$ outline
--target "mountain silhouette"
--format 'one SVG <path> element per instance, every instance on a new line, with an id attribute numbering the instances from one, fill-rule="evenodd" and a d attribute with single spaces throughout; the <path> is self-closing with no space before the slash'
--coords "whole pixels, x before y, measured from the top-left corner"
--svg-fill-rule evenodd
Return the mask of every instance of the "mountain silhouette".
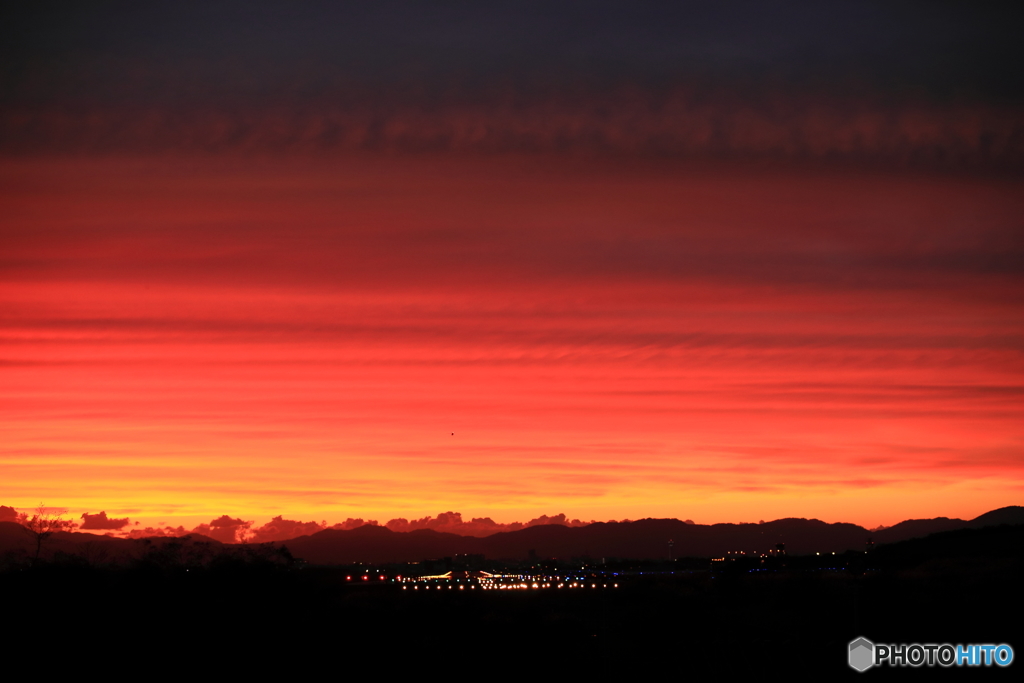
<path id="1" fill-rule="evenodd" d="M 404 562 L 466 554 L 481 554 L 490 559 L 523 560 L 531 558 L 567 560 L 575 558 L 668 559 L 670 550 L 668 543 L 672 541 L 672 557 L 711 557 L 733 552 L 766 552 L 783 543 L 788 554 L 836 553 L 864 549 L 869 539 L 878 544 L 887 544 L 940 532 L 1005 524 L 1024 524 L 1024 507 L 1013 506 L 989 512 L 969 521 L 945 518 L 905 521 L 876 533 L 849 523 L 828 523 L 814 519 L 791 518 L 756 524 L 690 524 L 674 519 L 644 519 L 631 522 L 601 522 L 579 527 L 544 525 L 479 538 L 425 530 L 394 532 L 384 527 L 366 526 L 347 531 L 328 530 L 282 542 L 294 556 L 314 564 L 328 564 Z"/>
<path id="2" fill-rule="evenodd" d="M 409 562 L 460 555 L 482 555 L 491 560 L 561 559 L 668 559 L 670 552 L 673 557 L 716 557 L 731 552 L 761 553 L 775 549 L 778 544 L 784 544 L 787 554 L 839 553 L 864 549 L 870 539 L 878 546 L 960 529 L 1024 524 L 1024 506 L 1010 506 L 985 513 L 972 520 L 944 518 L 908 520 L 874 532 L 853 524 L 824 522 L 816 519 L 790 518 L 755 524 L 693 524 L 674 519 L 645 519 L 629 522 L 601 522 L 583 526 L 543 525 L 481 537 L 463 536 L 426 529 L 398 533 L 382 526 L 368 525 L 349 530 L 328 529 L 273 545 L 286 547 L 294 557 L 312 564 L 335 564 Z M 231 547 L 194 532 L 182 538 L 168 537 L 129 539 L 74 532 L 59 532 L 46 542 L 46 554 L 65 553 L 115 560 L 119 558 L 138 558 L 150 552 L 180 551 L 183 546 L 216 548 Z M 24 528 L 13 522 L 0 522 L 0 556 L 23 556 L 31 551 L 33 541 Z"/>

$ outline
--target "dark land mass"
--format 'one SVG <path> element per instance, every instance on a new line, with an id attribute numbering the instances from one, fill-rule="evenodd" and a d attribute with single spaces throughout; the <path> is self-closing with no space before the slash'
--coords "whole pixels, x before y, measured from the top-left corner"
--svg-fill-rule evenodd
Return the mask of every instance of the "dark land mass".
<path id="1" fill-rule="evenodd" d="M 1024 524 L 1024 507 L 1012 506 L 988 512 L 972 520 L 941 518 L 903 521 L 891 527 L 873 531 L 848 523 L 827 523 L 814 519 L 790 518 L 755 524 L 692 524 L 673 519 L 645 519 L 629 522 L 596 523 L 581 527 L 546 525 L 481 537 L 463 536 L 426 529 L 399 533 L 380 526 L 364 526 L 349 530 L 329 529 L 273 545 L 310 564 L 394 563 L 463 555 L 481 555 L 490 560 L 569 559 L 580 558 L 609 561 L 618 558 L 662 560 L 672 557 L 713 557 L 741 551 L 750 554 L 768 553 L 783 543 L 789 555 L 829 554 L 863 550 L 870 545 L 883 545 L 940 532 L 1005 524 Z M 134 560 L 149 552 L 152 545 L 163 547 L 173 540 L 165 537 L 128 539 L 84 533 L 58 532 L 46 541 L 46 552 L 81 555 L 97 561 Z M 34 540 L 22 527 L 12 522 L 0 522 L 0 560 L 32 556 Z M 177 545 L 221 546 L 220 542 L 198 534 L 188 534 Z"/>
<path id="2" fill-rule="evenodd" d="M 780 670 L 787 677 L 858 675 L 846 663 L 846 644 L 861 635 L 877 643 L 1008 643 L 1019 653 L 1024 633 L 1018 613 L 1024 601 L 1024 525 L 977 526 L 971 524 L 914 539 L 824 555 L 786 555 L 760 564 L 714 563 L 708 558 L 587 560 L 524 560 L 492 563 L 491 569 L 556 572 L 571 567 L 592 577 L 616 577 L 618 590 L 572 591 L 410 591 L 389 580 L 362 580 L 361 575 L 392 577 L 415 566 L 377 564 L 313 565 L 296 559 L 286 545 L 223 545 L 209 539 L 152 539 L 131 562 L 57 551 L 36 562 L 9 557 L 0 567 L 8 659 L 41 662 L 49 674 L 63 667 L 143 672 L 147 675 L 164 668 L 187 673 L 240 675 L 282 673 L 292 676 L 416 673 L 452 676 L 549 678 L 557 676 L 764 674 Z M 872 669 L 868 676 L 964 676 L 964 669 Z M 576 530 L 535 528 L 523 537 L 531 542 Z M 384 545 L 398 535 L 376 529 L 361 531 Z M 666 520 L 647 520 L 613 528 L 662 528 Z M 982 521 L 998 522 L 1016 513 L 999 511 Z M 985 670 L 985 674 L 1008 676 L 1009 670 Z M 432 539 L 434 534 L 414 533 L 413 538 Z"/>
<path id="3" fill-rule="evenodd" d="M 1024 507 L 1012 506 L 988 512 L 972 520 L 941 518 L 907 521 L 873 532 L 856 525 L 795 518 L 752 524 L 690 524 L 674 519 L 646 519 L 630 522 L 596 523 L 581 527 L 545 525 L 478 538 L 423 529 L 410 532 L 394 532 L 381 526 L 365 526 L 350 530 L 329 529 L 276 544 L 287 548 L 292 556 L 312 564 L 334 564 L 404 562 L 459 555 L 482 555 L 491 560 L 555 559 L 564 560 L 575 558 L 605 559 L 624 558 L 649 560 L 673 557 L 720 557 L 730 552 L 763 553 L 775 549 L 781 542 L 790 555 L 837 553 L 862 550 L 870 543 L 881 545 L 950 530 L 1005 524 L 1024 524 Z M 147 552 L 152 544 L 167 545 L 168 538 L 127 539 L 83 533 L 59 532 L 47 541 L 47 553 L 81 554 L 94 559 L 134 559 Z M 30 554 L 33 541 L 18 524 L 0 521 L 0 558 Z M 206 543 L 220 545 L 218 541 L 192 533 L 186 544 Z"/>
<path id="4" fill-rule="evenodd" d="M 674 557 L 689 556 L 710 557 L 738 551 L 750 553 L 769 552 L 782 542 L 789 554 L 838 553 L 865 549 L 867 543 L 884 544 L 961 528 L 978 528 L 995 524 L 1024 524 L 1024 507 L 1014 506 L 986 513 L 971 521 L 943 518 L 906 521 L 874 533 L 858 525 L 802 519 L 784 519 L 758 524 L 689 524 L 673 519 L 648 519 L 619 523 L 597 523 L 582 527 L 548 525 L 476 538 L 423 530 L 397 534 L 385 528 L 367 526 L 347 531 L 329 530 L 283 542 L 294 556 L 316 564 L 340 564 L 356 562 L 398 562 L 463 554 L 479 554 L 496 559 L 553 558 L 595 558 L 668 559 L 670 551 Z"/>

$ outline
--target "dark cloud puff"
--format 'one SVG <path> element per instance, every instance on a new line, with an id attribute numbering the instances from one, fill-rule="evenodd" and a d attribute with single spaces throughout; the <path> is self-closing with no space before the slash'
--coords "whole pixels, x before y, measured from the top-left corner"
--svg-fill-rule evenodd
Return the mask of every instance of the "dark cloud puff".
<path id="1" fill-rule="evenodd" d="M 379 526 L 379 522 L 375 520 L 364 520 L 361 518 L 348 518 L 343 522 L 337 523 L 329 527 L 330 529 L 339 530 L 349 530 L 367 525 L 374 526 Z"/>
<path id="2" fill-rule="evenodd" d="M 80 528 L 84 530 L 119 530 L 130 524 L 129 518 L 109 518 L 104 510 L 96 514 L 84 513 L 81 517 L 83 521 Z"/>
<path id="3" fill-rule="evenodd" d="M 283 516 L 279 515 L 263 526 L 253 530 L 247 540 L 257 543 L 275 541 L 281 541 L 315 533 L 326 528 L 326 522 L 305 522 L 283 519 Z"/>
<path id="4" fill-rule="evenodd" d="M 435 517 L 428 516 L 420 519 L 409 520 L 402 518 L 391 519 L 385 526 L 395 532 L 407 532 L 422 529 L 429 529 L 445 533 L 480 537 L 507 531 L 513 531 L 529 527 L 543 525 L 583 526 L 594 522 L 584 522 L 577 519 L 570 520 L 563 514 L 551 516 L 543 515 L 526 523 L 516 522 L 505 524 L 498 523 L 489 518 L 473 518 L 469 521 L 464 521 L 460 512 L 442 512 Z"/>
<path id="5" fill-rule="evenodd" d="M 245 540 L 253 522 L 231 518 L 227 515 L 223 515 L 207 524 L 200 524 L 191 531 L 225 543 L 233 543 Z"/>
<path id="6" fill-rule="evenodd" d="M 18 522 L 18 514 L 15 508 L 0 505 L 0 522 Z"/>

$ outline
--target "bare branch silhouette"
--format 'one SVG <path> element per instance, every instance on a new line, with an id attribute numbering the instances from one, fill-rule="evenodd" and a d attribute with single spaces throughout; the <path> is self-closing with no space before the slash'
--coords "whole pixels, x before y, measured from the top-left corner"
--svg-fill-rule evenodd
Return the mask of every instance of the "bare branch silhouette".
<path id="1" fill-rule="evenodd" d="M 62 509 L 48 509 L 41 502 L 30 517 L 27 512 L 19 515 L 19 522 L 35 542 L 36 548 L 33 563 L 38 563 L 43 546 L 56 532 L 73 530 L 78 525 L 72 520 L 67 520 L 62 517 L 68 512 Z"/>

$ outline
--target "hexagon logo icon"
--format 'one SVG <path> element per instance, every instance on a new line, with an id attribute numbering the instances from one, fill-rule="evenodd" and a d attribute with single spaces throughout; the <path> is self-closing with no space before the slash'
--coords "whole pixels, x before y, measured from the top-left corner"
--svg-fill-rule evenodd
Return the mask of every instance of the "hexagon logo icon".
<path id="1" fill-rule="evenodd" d="M 849 665 L 854 669 L 861 672 L 865 671 L 873 665 L 874 653 L 874 644 L 863 637 L 860 637 L 849 643 L 848 660 Z"/>

